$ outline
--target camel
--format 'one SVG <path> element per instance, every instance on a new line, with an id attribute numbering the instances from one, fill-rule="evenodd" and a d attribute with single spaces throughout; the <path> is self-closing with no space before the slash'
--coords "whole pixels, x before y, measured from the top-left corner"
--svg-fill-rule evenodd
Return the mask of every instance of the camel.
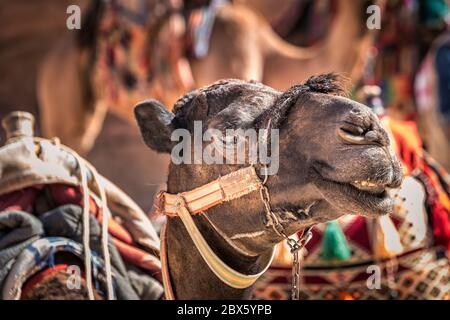
<path id="1" fill-rule="evenodd" d="M 245 5 L 261 14 L 272 26 L 284 18 L 286 18 L 282 16 L 288 13 L 292 14 L 293 8 L 301 14 L 307 1 L 285 0 L 276 1 L 270 0 L 234 0 L 235 3 L 241 4 Z"/>
<path id="2" fill-rule="evenodd" d="M 242 170 L 249 170 L 250 161 L 247 157 L 244 164 L 169 164 L 167 191 L 160 198 L 159 208 L 169 216 L 162 243 L 167 256 L 167 281 L 165 285 L 166 295 L 169 286 L 175 299 L 247 299 L 251 297 L 252 286 L 236 288 L 224 283 L 209 266 L 190 237 L 190 229 L 186 229 L 185 218 L 191 214 L 195 226 L 218 257 L 234 270 L 247 275 L 263 271 L 274 246 L 288 236 L 319 223 L 335 219 L 345 214 L 363 214 L 374 217 L 387 214 L 393 211 L 393 201 L 386 189 L 399 187 L 402 180 L 402 166 L 389 148 L 389 139 L 376 116 L 368 107 L 341 96 L 342 88 L 335 75 L 328 74 L 310 78 L 303 85 L 295 85 L 283 93 L 259 83 L 236 80 L 224 80 L 202 89 L 193 91 L 180 99 L 171 111 L 158 101 L 150 100 L 139 103 L 135 108 L 135 115 L 145 143 L 155 151 L 169 154 L 177 142 L 171 140 L 172 133 L 179 128 L 192 133 L 196 121 L 201 121 L 204 130 L 212 128 L 224 132 L 228 129 L 279 129 L 279 171 L 263 180 L 269 196 L 263 201 L 259 192 L 249 191 L 219 204 L 205 203 L 207 209 L 195 207 L 193 194 L 218 177 L 226 178 Z M 280 221 L 282 234 L 274 226 L 273 219 Z M 260 163 L 254 163 L 253 168 L 257 171 L 262 168 Z M 203 147 L 210 145 L 204 141 Z"/>
<path id="3" fill-rule="evenodd" d="M 186 199 L 186 210 L 194 208 L 188 200 L 191 192 L 219 177 L 223 187 L 219 194 L 235 193 L 233 197 L 221 203 L 210 204 L 192 217 L 194 223 L 219 259 L 239 273 L 259 275 L 269 265 L 274 246 L 286 237 L 320 223 L 335 219 L 345 214 L 364 214 L 373 218 L 393 212 L 394 202 L 387 189 L 400 187 L 402 179 L 402 166 L 389 149 L 390 141 L 376 116 L 368 107 L 341 96 L 343 92 L 342 85 L 335 75 L 327 74 L 311 78 L 301 85 L 296 85 L 282 93 L 260 83 L 237 80 L 224 80 L 185 95 L 174 105 L 173 112 L 156 100 L 146 100 L 135 106 L 135 115 L 145 143 L 156 152 L 169 153 L 175 144 L 170 135 L 177 129 L 193 130 L 196 120 L 205 123 L 203 129 L 212 128 L 225 132 L 229 128 L 277 129 L 279 133 L 279 170 L 262 181 L 262 165 L 258 162 L 249 167 L 249 158 L 242 164 L 170 164 L 167 193 L 160 194 L 158 207 L 168 215 L 173 207 L 170 199 Z M 253 285 L 237 289 L 224 284 L 208 267 L 192 241 L 180 217 L 170 215 L 162 239 L 161 257 L 164 273 L 168 274 L 169 285 L 165 285 L 166 294 L 169 289 L 177 299 L 251 299 Z M 71 274 L 55 271 L 33 286 L 23 298 L 28 299 L 86 299 L 86 282 L 82 279 L 79 290 L 69 290 L 65 284 Z M 227 185 L 240 170 L 246 174 L 234 179 L 233 188 Z M 256 190 L 267 190 L 267 196 L 264 202 Z M 94 291 L 95 299 L 104 298 L 100 292 Z M 249 188 L 250 184 L 261 188 Z"/>
<path id="4" fill-rule="evenodd" d="M 277 36 L 263 17 L 242 4 L 226 4 L 218 9 L 211 35 L 208 53 L 203 59 L 189 59 L 195 86 L 201 87 L 223 78 L 235 78 L 260 81 L 278 89 L 283 90 L 315 73 L 334 72 L 342 72 L 357 80 L 362 72 L 362 65 L 366 51 L 372 41 L 374 33 L 366 28 L 364 22 L 366 1 L 355 1 L 337 0 L 337 13 L 329 32 L 320 44 L 312 48 L 300 48 L 289 44 Z M 43 63 L 38 79 L 37 88 L 43 134 L 48 137 L 57 136 L 67 145 L 82 153 L 86 153 L 92 146 L 101 128 L 106 112 L 111 111 L 126 120 L 133 121 L 132 105 L 152 94 L 148 91 L 141 97 L 134 97 L 122 105 L 109 105 L 105 103 L 102 82 L 95 78 L 94 71 L 99 62 L 95 59 L 98 21 L 103 9 L 102 2 L 93 2 L 93 8 L 87 12 L 85 25 L 77 37 L 69 37 L 62 39 L 49 54 Z M 186 92 L 185 88 L 180 92 L 173 92 L 165 87 L 164 96 L 160 99 L 168 105 L 172 105 L 174 98 Z M 173 22 L 171 18 L 159 21 L 162 30 Z M 151 9 L 160 2 L 148 0 Z"/>

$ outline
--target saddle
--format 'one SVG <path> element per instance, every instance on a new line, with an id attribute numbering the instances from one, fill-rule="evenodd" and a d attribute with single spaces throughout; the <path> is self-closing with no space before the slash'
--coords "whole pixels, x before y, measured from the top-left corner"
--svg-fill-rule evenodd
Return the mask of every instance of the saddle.
<path id="1" fill-rule="evenodd" d="M 109 241 L 114 248 L 111 257 L 98 257 L 100 252 L 93 252 L 94 266 L 101 261 L 103 266 L 107 264 L 108 258 L 116 261 L 116 265 L 122 272 L 115 270 L 114 274 L 122 274 L 127 280 L 127 274 L 122 267 L 125 262 L 139 269 L 140 274 L 144 273 L 160 281 L 159 240 L 156 232 L 148 218 L 138 205 L 119 188 L 110 181 L 96 172 L 95 168 L 73 151 L 61 144 L 57 139 L 49 140 L 32 136 L 34 120 L 32 115 L 24 112 L 13 112 L 4 119 L 3 125 L 7 133 L 7 142 L 0 150 L 0 252 L 5 250 L 16 255 L 16 259 L 5 262 L 1 269 L 11 271 L 9 275 L 0 274 L 0 286 L 3 290 L 3 299 L 19 299 L 21 295 L 21 287 L 27 279 L 16 275 L 21 274 L 30 278 L 47 268 L 52 268 L 51 254 L 63 248 L 79 248 L 80 244 L 68 239 L 61 238 L 57 232 L 51 236 L 58 236 L 40 244 L 36 241 L 47 238 L 46 232 L 51 229 L 57 230 L 63 224 L 71 225 L 76 216 L 80 218 L 86 205 L 89 209 L 91 235 L 95 237 L 95 228 L 100 229 L 106 224 Z M 23 247 L 13 247 L 7 237 L 12 238 L 14 229 L 22 227 L 28 231 L 33 229 Z M 24 252 L 31 249 L 33 245 L 37 248 L 45 248 L 42 260 L 32 264 Z M 162 286 L 155 284 L 159 289 L 155 299 L 162 295 Z M 80 168 L 85 170 L 85 182 L 80 174 Z M 82 246 L 76 252 L 80 255 L 86 248 Z M 76 224 L 72 230 L 78 230 L 80 226 Z M 72 216 L 64 221 L 63 216 Z M 138 299 L 140 295 L 131 295 Z"/>

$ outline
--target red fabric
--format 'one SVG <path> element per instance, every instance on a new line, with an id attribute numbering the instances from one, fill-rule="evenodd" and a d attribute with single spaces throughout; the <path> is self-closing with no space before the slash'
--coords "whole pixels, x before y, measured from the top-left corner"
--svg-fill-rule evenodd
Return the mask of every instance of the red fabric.
<path id="1" fill-rule="evenodd" d="M 121 225 L 115 220 L 111 217 L 109 217 L 108 224 L 108 230 L 111 235 L 112 236 L 130 245 L 132 245 L 134 241 L 130 233 Z M 102 215 L 101 210 L 99 210 L 99 214 L 97 214 L 97 219 L 101 224 L 102 220 Z"/>
<path id="2" fill-rule="evenodd" d="M 390 119 L 389 124 L 395 140 L 396 152 L 406 170 L 405 174 L 410 174 L 416 169 L 420 170 L 419 178 L 424 182 L 427 195 L 427 201 L 429 209 L 434 239 L 435 244 L 444 246 L 450 251 L 450 199 L 441 183 L 439 178 L 435 171 L 431 168 L 423 154 L 422 143 L 415 123 L 411 121 L 401 121 Z M 446 175 L 446 171 L 439 174 Z"/>
<path id="3" fill-rule="evenodd" d="M 356 244 L 359 248 L 363 250 L 368 254 L 372 255 L 372 250 L 371 241 L 369 238 L 370 233 L 367 227 L 367 218 L 360 216 L 354 216 L 350 223 L 347 223 L 345 227 L 341 224 L 342 231 L 349 242 Z M 322 244 L 323 235 L 323 231 L 319 231 L 318 227 L 312 230 L 313 236 L 311 239 L 306 245 L 306 259 L 310 255 L 315 253 L 316 249 Z M 311 283 L 309 281 L 313 281 L 314 276 L 305 276 L 305 279 L 308 279 L 307 283 Z"/>
<path id="4" fill-rule="evenodd" d="M 406 170 L 405 174 L 410 174 L 414 169 L 418 168 L 422 170 L 425 166 L 422 156 L 422 142 L 415 122 L 411 121 L 404 121 L 389 119 L 390 129 L 394 137 L 395 141 L 396 150 L 394 150 L 401 161 Z"/>
<path id="5" fill-rule="evenodd" d="M 445 246 L 449 252 L 450 250 L 450 200 L 435 172 L 425 163 L 423 173 L 428 180 L 427 194 L 428 198 L 427 201 L 429 205 L 431 216 L 431 222 L 435 244 Z"/>
<path id="6" fill-rule="evenodd" d="M 123 226 L 118 223 L 110 216 L 108 223 L 108 230 L 114 243 L 115 243 L 118 250 L 124 260 L 135 265 L 155 273 L 158 265 L 153 263 L 148 253 L 134 246 L 134 242 L 131 235 Z M 58 205 L 71 204 L 82 206 L 82 194 L 79 188 L 58 184 L 50 185 L 51 193 Z M 94 200 L 90 198 L 90 206 L 91 212 L 101 224 L 102 218 L 102 214 L 100 209 L 96 204 Z"/>
<path id="7" fill-rule="evenodd" d="M 359 244 L 363 248 L 368 252 L 371 252 L 372 250 L 371 240 L 369 238 L 370 231 L 367 229 L 367 225 L 366 218 L 362 216 L 358 216 L 344 231 L 345 236 L 349 239 L 351 239 Z"/>
<path id="8" fill-rule="evenodd" d="M 114 243 L 115 243 L 118 250 L 124 260 L 130 263 L 147 270 L 157 278 L 160 273 L 160 263 L 158 259 L 141 249 L 135 246 L 135 243 L 130 233 L 121 225 L 110 216 L 108 224 L 108 230 Z M 20 210 L 34 214 L 34 203 L 39 192 L 44 186 L 38 185 L 13 192 L 0 196 L 0 211 L 9 210 Z M 72 204 L 83 207 L 83 199 L 81 190 L 77 187 L 61 184 L 52 184 L 47 186 L 53 199 L 57 206 Z M 90 211 L 97 219 L 101 224 L 102 215 L 101 211 L 94 200 L 90 197 Z"/>
<path id="9" fill-rule="evenodd" d="M 51 194 L 54 200 L 58 206 L 68 204 L 72 204 L 77 205 L 83 207 L 83 199 L 81 190 L 77 187 L 69 186 L 61 184 L 53 184 L 49 186 Z M 131 235 L 124 227 L 119 224 L 111 217 L 109 219 L 109 231 L 111 235 L 116 237 L 128 244 L 132 244 L 133 240 Z M 97 220 L 101 223 L 101 211 L 94 200 L 90 197 L 90 204 L 89 204 L 91 213 L 96 216 Z"/>
<path id="10" fill-rule="evenodd" d="M 38 193 L 42 186 L 35 186 L 33 187 L 25 188 L 21 190 L 12 192 L 4 195 L 0 195 L 0 211 L 11 211 L 16 210 L 28 212 L 33 212 L 34 202 Z"/>
<path id="11" fill-rule="evenodd" d="M 134 246 L 125 243 L 116 238 L 112 237 L 112 239 L 116 247 L 121 254 L 122 258 L 127 262 L 151 272 L 149 273 L 162 283 L 161 270 L 161 264 L 159 260 L 154 256 Z"/>
<path id="12" fill-rule="evenodd" d="M 445 246 L 450 252 L 450 218 L 448 213 L 445 209 L 439 202 L 435 202 L 431 209 L 432 215 L 431 214 L 432 224 L 433 230 L 434 240 L 436 244 Z"/>
<path id="13" fill-rule="evenodd" d="M 81 190 L 77 187 L 60 184 L 53 184 L 48 186 L 53 199 L 56 203 L 59 206 L 68 204 L 72 204 L 77 205 L 83 207 L 83 199 Z M 94 200 L 90 197 L 89 208 L 90 206 L 90 211 L 96 215 L 99 209 Z"/>

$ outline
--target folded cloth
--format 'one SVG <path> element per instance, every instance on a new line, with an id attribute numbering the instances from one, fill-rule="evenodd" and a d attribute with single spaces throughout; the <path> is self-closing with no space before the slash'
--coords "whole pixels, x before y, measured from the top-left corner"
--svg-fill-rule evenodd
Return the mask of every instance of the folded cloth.
<path id="1" fill-rule="evenodd" d="M 66 238 L 58 237 L 46 237 L 35 241 L 24 249 L 18 256 L 4 282 L 4 286 L 2 290 L 2 298 L 8 300 L 20 299 L 22 287 L 26 281 L 34 275 L 42 271 L 55 266 L 55 255 L 62 252 L 70 253 L 81 259 L 83 258 L 83 249 L 81 244 Z M 104 268 L 104 263 L 94 251 L 92 257 L 93 274 L 96 275 L 94 282 L 98 288 L 102 285 L 101 280 L 105 277 L 99 277 Z M 115 291 L 118 297 L 132 299 L 138 299 L 133 291 L 129 292 L 122 292 L 122 287 L 120 284 L 118 290 Z M 117 278 L 114 276 L 114 284 L 117 284 Z M 118 282 L 122 285 L 122 280 Z"/>
<path id="2" fill-rule="evenodd" d="M 28 213 L 21 211 L 4 211 L 0 213 L 0 286 L 1 288 L 4 279 L 10 270 L 13 262 L 16 258 L 29 244 L 43 236 L 44 232 L 42 224 L 36 217 Z"/>
<path id="3" fill-rule="evenodd" d="M 39 217 L 43 224 L 46 236 L 54 236 L 65 237 L 81 243 L 83 234 L 82 223 L 82 208 L 76 205 L 65 205 L 47 212 Z M 115 282 L 117 295 L 117 299 L 140 299 L 130 283 L 128 271 L 120 254 L 110 237 L 109 242 L 109 247 Z M 162 286 L 157 281 L 149 281 L 143 272 L 140 277 L 145 282 L 140 290 L 142 297 L 154 299 L 159 299 L 163 292 Z M 96 252 L 101 252 L 101 228 L 100 223 L 96 220 L 94 216 L 90 216 L 90 226 L 91 248 Z"/>
<path id="4" fill-rule="evenodd" d="M 82 243 L 83 231 L 82 216 L 83 212 L 82 208 L 76 205 L 64 205 L 49 211 L 39 216 L 40 220 L 42 223 L 47 237 L 64 237 L 79 243 Z M 89 224 L 90 226 L 90 247 L 96 252 L 102 252 L 101 247 L 101 227 L 95 217 L 91 215 Z M 116 248 L 110 240 L 109 245 L 112 266 L 124 277 L 126 274 L 126 270 L 122 260 Z"/>
<path id="5" fill-rule="evenodd" d="M 23 284 L 31 277 L 53 266 L 55 261 L 55 254 L 59 252 L 69 252 L 82 262 L 84 258 L 82 246 L 83 227 L 82 218 L 83 210 L 79 205 L 67 204 L 44 213 L 37 217 L 22 211 L 6 211 L 0 212 L 0 287 L 3 293 L 2 299 L 15 299 L 20 298 L 20 291 Z M 117 299 L 131 300 L 146 299 L 160 299 L 164 291 L 161 284 L 152 278 L 149 274 L 138 268 L 131 265 L 126 264 L 110 237 L 109 243 L 115 295 Z M 97 288 L 102 292 L 104 275 L 102 276 L 104 268 L 104 260 L 95 252 L 101 252 L 101 225 L 92 214 L 90 220 L 90 241 L 93 252 L 94 282 L 98 284 Z"/>
<path id="6" fill-rule="evenodd" d="M 133 213 L 127 212 L 127 219 L 121 219 L 123 225 L 119 223 L 111 216 L 108 223 L 108 230 L 115 245 L 124 261 L 128 262 L 146 270 L 153 276 L 162 282 L 160 278 L 161 272 L 161 265 L 158 258 L 159 252 L 159 239 L 154 235 L 158 241 L 153 241 L 151 234 L 142 231 L 150 231 L 154 228 L 150 225 L 145 225 L 145 221 L 141 221 L 132 217 Z M 59 207 L 66 204 L 72 204 L 82 206 L 82 195 L 80 189 L 64 185 L 55 184 L 50 186 L 50 194 Z M 91 201 L 90 206 L 91 212 L 97 219 L 100 223 L 102 219 L 102 214 L 95 201 Z M 133 233 L 129 232 L 128 229 L 133 230 Z M 115 189 L 111 186 L 110 190 Z"/>

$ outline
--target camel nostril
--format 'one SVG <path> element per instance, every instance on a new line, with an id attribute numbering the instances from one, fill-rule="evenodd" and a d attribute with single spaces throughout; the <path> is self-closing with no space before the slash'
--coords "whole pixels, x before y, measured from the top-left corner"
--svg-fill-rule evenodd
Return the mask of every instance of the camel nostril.
<path id="1" fill-rule="evenodd" d="M 364 136 L 361 134 L 364 132 L 359 132 L 357 129 L 345 127 L 342 127 L 338 129 L 338 136 L 346 142 L 348 143 L 355 144 L 366 144 L 366 140 Z"/>
<path id="2" fill-rule="evenodd" d="M 338 136 L 348 143 L 362 145 L 374 145 L 385 146 L 389 145 L 388 140 L 384 138 L 383 134 L 379 130 L 373 129 L 366 129 L 365 131 L 362 127 L 354 125 L 345 124 L 338 129 Z"/>

